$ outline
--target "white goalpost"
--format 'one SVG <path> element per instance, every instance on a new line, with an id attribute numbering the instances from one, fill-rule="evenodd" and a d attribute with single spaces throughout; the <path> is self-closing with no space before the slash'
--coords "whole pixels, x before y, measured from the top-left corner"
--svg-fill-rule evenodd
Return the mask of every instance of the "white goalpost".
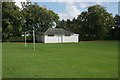
<path id="1" fill-rule="evenodd" d="M 33 29 L 33 48 L 35 52 L 35 31 Z"/>
<path id="2" fill-rule="evenodd" d="M 25 33 L 24 37 L 25 35 L 25 49 L 26 47 L 26 30 Z"/>
<path id="3" fill-rule="evenodd" d="M 33 48 L 35 52 L 35 31 L 33 29 Z M 27 39 L 26 36 L 27 38 L 26 34 L 26 30 L 25 32 L 25 36 L 24 34 L 25 38 L 25 49 L 27 46 L 27 42 L 26 44 L 27 40 L 26 42 Z"/>

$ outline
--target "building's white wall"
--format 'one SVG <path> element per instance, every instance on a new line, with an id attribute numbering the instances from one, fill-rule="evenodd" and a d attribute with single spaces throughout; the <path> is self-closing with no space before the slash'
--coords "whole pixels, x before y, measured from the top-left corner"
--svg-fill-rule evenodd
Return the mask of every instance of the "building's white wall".
<path id="1" fill-rule="evenodd" d="M 69 36 L 63 36 L 63 42 L 78 42 L 78 35 L 76 34 Z"/>
<path id="2" fill-rule="evenodd" d="M 79 35 L 78 34 L 74 34 L 74 35 L 67 36 L 63 35 L 59 35 L 49 36 L 45 35 L 45 38 L 44 41 L 45 39 L 44 43 L 56 43 L 69 42 L 78 42 L 78 37 Z"/>
<path id="3" fill-rule="evenodd" d="M 45 35 L 45 41 L 43 42 L 48 43 L 58 43 L 59 39 L 58 41 L 58 36 L 49 36 Z"/>

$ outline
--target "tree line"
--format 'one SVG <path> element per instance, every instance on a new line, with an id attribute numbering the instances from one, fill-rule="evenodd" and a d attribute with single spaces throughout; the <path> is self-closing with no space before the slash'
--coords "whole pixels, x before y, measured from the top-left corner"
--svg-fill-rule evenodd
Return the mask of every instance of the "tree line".
<path id="1" fill-rule="evenodd" d="M 23 2 L 21 3 L 22 5 L 22 9 L 15 5 L 15 2 L 3 2 L 2 5 L 2 37 L 3 41 L 7 41 L 9 38 L 13 37 L 17 37 L 21 36 L 21 33 L 27 31 L 34 29 L 37 31 L 42 32 L 46 31 L 49 28 L 55 25 L 54 23 L 56 23 L 56 27 L 59 28 L 63 28 L 72 32 L 74 32 L 80 35 L 80 40 L 98 40 L 109 39 L 113 39 L 118 40 L 120 36 L 119 37 L 118 33 L 120 30 L 120 16 L 116 14 L 114 18 L 111 13 L 107 12 L 106 8 L 100 5 L 95 5 L 88 7 L 87 11 L 84 11 L 79 14 L 78 17 L 71 20 L 67 19 L 66 21 L 64 20 L 59 21 L 59 16 L 52 10 L 45 8 L 47 7 L 42 7 L 40 6 L 36 3 L 27 2 L 27 3 Z"/>

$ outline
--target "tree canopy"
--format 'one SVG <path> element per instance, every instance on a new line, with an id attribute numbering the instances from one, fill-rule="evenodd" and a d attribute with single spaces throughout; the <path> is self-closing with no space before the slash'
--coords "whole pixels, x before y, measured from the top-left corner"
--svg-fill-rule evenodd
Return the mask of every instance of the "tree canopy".
<path id="1" fill-rule="evenodd" d="M 35 30 L 44 31 L 50 27 L 52 27 L 54 24 L 55 23 L 57 24 L 59 20 L 59 18 L 58 14 L 56 14 L 53 10 L 49 10 L 45 7 L 41 7 L 36 3 L 26 2 L 28 3 L 24 2 L 20 3 L 22 4 L 22 8 L 20 9 L 17 5 L 16 7 L 15 2 L 3 2 L 2 5 L 2 28 L 3 26 L 2 31 L 2 35 L 3 41 L 5 41 L 11 37 L 16 36 L 21 36 L 21 32 L 28 30 L 32 30 L 34 26 L 34 28 Z"/>
<path id="2" fill-rule="evenodd" d="M 11 36 L 16 36 L 20 35 L 20 33 L 22 30 L 21 25 L 23 20 L 22 17 L 22 13 L 20 11 L 19 7 L 16 6 L 14 2 L 3 2 L 2 5 L 2 34 L 3 40 L 9 38 Z"/>
<path id="3" fill-rule="evenodd" d="M 44 31 L 50 27 L 51 27 L 55 24 L 52 23 L 56 22 L 54 23 L 58 23 L 59 16 L 51 10 L 49 10 L 45 7 L 40 7 L 37 3 L 33 3 L 29 2 L 25 3 L 23 1 L 22 6 L 23 9 L 22 10 L 24 16 L 26 29 L 28 29 L 29 27 L 29 29 L 34 26 L 35 29 L 42 31 Z"/>

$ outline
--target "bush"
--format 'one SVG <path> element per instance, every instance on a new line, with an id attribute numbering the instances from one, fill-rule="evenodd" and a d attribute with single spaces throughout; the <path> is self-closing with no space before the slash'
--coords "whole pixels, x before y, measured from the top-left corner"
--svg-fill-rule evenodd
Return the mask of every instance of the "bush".
<path id="1" fill-rule="evenodd" d="M 81 36 L 83 35 L 79 36 L 79 40 L 81 41 L 82 39 L 83 41 L 86 40 L 84 41 L 89 40 L 87 41 L 92 40 L 97 40 L 96 36 L 92 36 L 88 35 L 89 36 Z"/>
<path id="2" fill-rule="evenodd" d="M 25 41 L 25 37 L 20 36 L 16 36 L 14 37 L 10 37 L 10 38 L 5 41 L 7 42 L 24 42 Z M 27 36 L 26 38 L 27 42 L 32 42 L 32 36 Z"/>

